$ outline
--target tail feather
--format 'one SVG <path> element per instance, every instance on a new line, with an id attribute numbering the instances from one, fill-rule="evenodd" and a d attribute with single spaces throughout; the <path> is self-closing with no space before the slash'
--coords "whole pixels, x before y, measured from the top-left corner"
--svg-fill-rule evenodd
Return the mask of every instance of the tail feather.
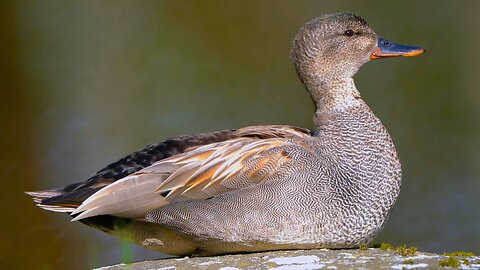
<path id="1" fill-rule="evenodd" d="M 74 211 L 79 205 L 65 203 L 53 204 L 49 204 L 44 202 L 46 201 L 63 195 L 62 191 L 57 189 L 49 190 L 30 192 L 24 192 L 30 196 L 37 206 L 41 208 L 49 211 L 60 212 L 64 212 L 69 213 Z"/>
<path id="2" fill-rule="evenodd" d="M 37 204 L 37 206 L 43 209 L 48 211 L 59 212 L 70 213 L 76 209 L 75 207 L 62 206 L 50 205 L 44 205 L 40 203 L 41 204 Z"/>
<path id="3" fill-rule="evenodd" d="M 30 196 L 31 196 L 35 203 L 40 203 L 43 199 L 58 196 L 62 194 L 59 190 L 53 189 L 54 190 L 49 190 L 30 192 L 26 192 L 24 193 Z"/>
<path id="4" fill-rule="evenodd" d="M 62 191 L 60 195 L 49 197 L 47 197 L 42 200 L 42 204 L 47 205 L 65 205 L 74 206 L 78 207 L 82 202 L 102 188 L 102 187 L 93 188 L 89 187 L 90 188 L 85 188 L 73 191 L 67 192 L 69 191 Z"/>

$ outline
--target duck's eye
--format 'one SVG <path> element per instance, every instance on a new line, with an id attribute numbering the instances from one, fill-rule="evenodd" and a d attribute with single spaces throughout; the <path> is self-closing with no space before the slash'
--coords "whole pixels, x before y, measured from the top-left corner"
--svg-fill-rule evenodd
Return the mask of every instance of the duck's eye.
<path id="1" fill-rule="evenodd" d="M 346 30 L 344 33 L 344 35 L 350 37 L 354 35 L 356 33 L 354 31 L 349 29 L 350 30 Z"/>

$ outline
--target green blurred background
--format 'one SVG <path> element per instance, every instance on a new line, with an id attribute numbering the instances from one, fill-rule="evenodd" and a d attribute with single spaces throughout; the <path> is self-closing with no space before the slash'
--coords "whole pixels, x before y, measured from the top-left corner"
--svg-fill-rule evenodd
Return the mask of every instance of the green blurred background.
<path id="1" fill-rule="evenodd" d="M 0 252 L 2 268 L 67 269 L 82 269 L 127 261 L 159 258 L 163 255 L 128 244 L 78 223 L 70 223 L 68 216 L 39 210 L 22 192 L 56 187 L 83 180 L 105 165 L 143 146 L 179 134 L 203 132 L 259 124 L 290 124 L 311 128 L 313 109 L 310 99 L 297 78 L 289 57 L 291 40 L 303 23 L 321 14 L 342 11 L 352 11 L 366 18 L 377 33 L 395 42 L 423 46 L 428 52 L 420 57 L 383 60 L 367 64 L 356 77 L 356 83 L 366 101 L 389 130 L 397 146 L 404 172 L 402 191 L 396 206 L 384 230 L 375 241 L 418 246 L 421 250 L 437 252 L 460 250 L 480 251 L 480 181 L 480 54 L 480 30 L 480 1 L 351 1 L 1 1 L 0 6 L 0 138 L 1 148 L 0 173 L 1 193 Z"/>

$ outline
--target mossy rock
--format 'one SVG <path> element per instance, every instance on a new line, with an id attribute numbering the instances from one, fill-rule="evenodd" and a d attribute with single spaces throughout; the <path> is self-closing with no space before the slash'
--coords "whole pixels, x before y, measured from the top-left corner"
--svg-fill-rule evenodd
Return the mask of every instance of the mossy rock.
<path id="1" fill-rule="evenodd" d="M 190 269 L 216 269 L 227 270 L 250 269 L 274 269 L 278 270 L 291 269 L 357 269 L 361 268 L 368 269 L 437 269 L 445 266 L 468 267 L 468 269 L 480 269 L 480 256 L 471 256 L 458 258 L 455 265 L 452 263 L 447 264 L 444 262 L 452 257 L 435 254 L 415 251 L 411 252 L 404 252 L 404 247 L 400 250 L 395 249 L 363 248 L 361 249 L 351 249 L 329 250 L 325 249 L 313 250 L 302 250 L 280 251 L 246 254 L 230 255 L 211 257 L 178 258 L 139 262 L 138 263 L 115 265 L 113 266 L 98 268 L 104 270 L 115 270 L 136 269 L 141 270 L 158 269 L 167 270 Z M 402 253 L 407 256 L 399 254 Z"/>

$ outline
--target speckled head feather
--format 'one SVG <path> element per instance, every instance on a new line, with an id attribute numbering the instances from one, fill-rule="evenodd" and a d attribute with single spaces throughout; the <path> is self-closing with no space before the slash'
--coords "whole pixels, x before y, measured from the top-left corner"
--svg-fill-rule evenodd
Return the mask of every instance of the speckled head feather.
<path id="1" fill-rule="evenodd" d="M 377 36 L 364 19 L 357 15 L 350 13 L 337 13 L 320 16 L 306 23 L 300 30 L 294 39 L 291 53 L 291 57 L 295 65 L 298 74 L 302 81 L 307 84 L 314 80 L 330 80 L 336 78 L 351 78 L 363 64 L 369 61 L 371 52 L 372 52 L 377 42 Z"/>

